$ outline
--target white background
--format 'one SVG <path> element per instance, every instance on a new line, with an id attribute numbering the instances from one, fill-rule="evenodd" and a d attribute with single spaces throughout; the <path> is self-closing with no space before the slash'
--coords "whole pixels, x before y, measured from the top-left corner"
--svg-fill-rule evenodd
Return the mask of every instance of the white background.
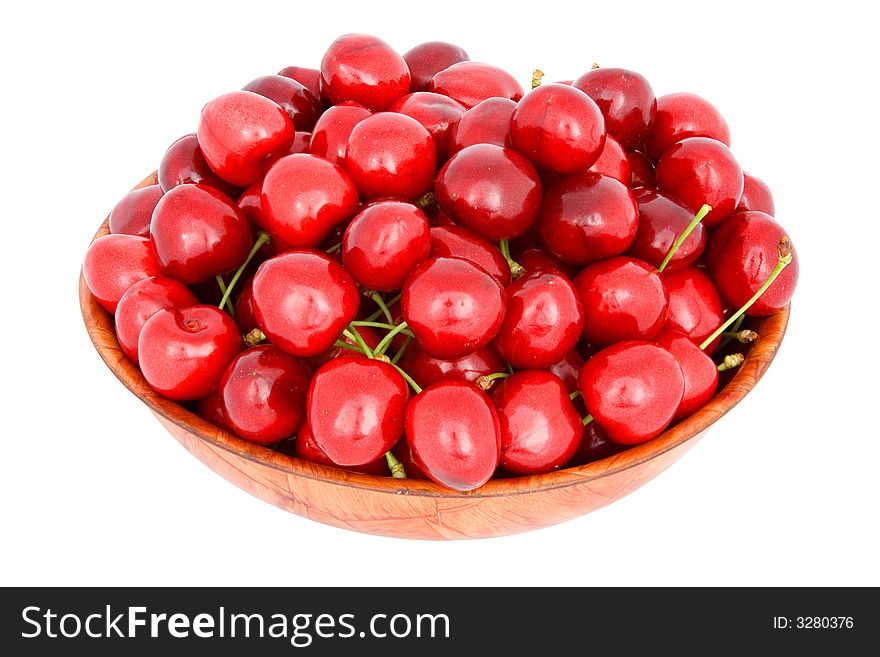
<path id="1" fill-rule="evenodd" d="M 877 38 L 862 3 L 558 2 L 251 2 L 15 3 L 5 9 L 0 50 L 2 91 L 0 137 L 3 202 L 0 478 L 0 584 L 5 585 L 846 585 L 880 585 L 878 522 L 880 439 L 875 413 L 878 406 L 877 361 L 878 163 Z M 775 194 L 777 215 L 798 248 L 802 268 L 789 330 L 775 362 L 757 388 L 674 467 L 622 501 L 559 526 L 501 539 L 436 543 L 386 539 L 335 529 L 283 512 L 233 487 L 187 453 L 103 365 L 83 329 L 77 301 L 78 269 L 93 233 L 117 200 L 156 166 L 171 141 L 194 129 L 203 102 L 287 65 L 317 66 L 324 51 L 337 35 L 354 31 L 377 34 L 402 52 L 425 40 L 458 42 L 476 59 L 511 70 L 525 87 L 535 66 L 553 80 L 577 77 L 594 63 L 636 69 L 650 80 L 657 94 L 689 90 L 709 98 L 729 120 L 735 153 L 745 169 L 769 182 Z"/>

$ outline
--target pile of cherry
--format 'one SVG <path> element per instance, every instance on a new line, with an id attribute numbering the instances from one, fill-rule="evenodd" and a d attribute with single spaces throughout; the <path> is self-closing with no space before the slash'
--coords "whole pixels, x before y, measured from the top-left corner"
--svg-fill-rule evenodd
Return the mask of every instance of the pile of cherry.
<path id="1" fill-rule="evenodd" d="M 745 315 L 771 315 L 789 302 L 797 280 L 797 257 L 774 215 L 772 195 L 762 180 L 744 173 L 731 153 L 728 125 L 713 105 L 695 94 L 675 93 L 657 98 L 645 77 L 626 69 L 593 67 L 574 81 L 543 84 L 538 70 L 527 93 L 507 71 L 470 60 L 462 48 L 441 42 L 423 43 L 402 56 L 372 35 L 344 35 L 331 44 L 318 70 L 291 66 L 206 103 L 195 132 L 172 143 L 158 167 L 158 183 L 128 193 L 109 215 L 110 234 L 93 241 L 82 268 L 90 292 L 114 318 L 119 345 L 154 389 L 242 438 L 322 464 L 397 477 L 429 478 L 452 489 L 473 490 L 495 476 L 536 474 L 590 461 L 652 438 L 701 407 L 715 395 L 721 370 L 739 365 L 739 354 L 713 360 L 719 344 L 759 338 L 740 326 Z"/>

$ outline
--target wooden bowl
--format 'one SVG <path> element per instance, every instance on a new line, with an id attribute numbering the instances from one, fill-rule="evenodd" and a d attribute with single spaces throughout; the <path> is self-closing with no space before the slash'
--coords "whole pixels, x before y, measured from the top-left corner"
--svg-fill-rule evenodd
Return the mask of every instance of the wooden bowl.
<path id="1" fill-rule="evenodd" d="M 632 492 L 674 463 L 700 439 L 709 427 L 738 403 L 755 385 L 771 363 L 781 343 L 789 317 L 789 307 L 771 316 L 754 321 L 751 326 L 761 335 L 741 365 L 706 406 L 651 441 L 595 462 L 540 475 L 492 480 L 476 491 L 456 492 L 430 482 L 366 475 L 311 463 L 248 442 L 209 423 L 178 404 L 159 395 L 149 387 L 137 366 L 124 356 L 115 337 L 113 317 L 102 308 L 92 296 L 80 276 L 80 304 L 86 328 L 98 353 L 121 382 L 149 407 L 166 429 L 192 454 L 223 477 L 253 495 L 290 512 L 325 524 L 366 533 L 413 539 L 451 539 L 491 537 L 519 533 L 568 520 L 604 506 Z M 154 173 L 136 187 L 156 184 Z M 94 238 L 109 233 L 106 219 Z"/>

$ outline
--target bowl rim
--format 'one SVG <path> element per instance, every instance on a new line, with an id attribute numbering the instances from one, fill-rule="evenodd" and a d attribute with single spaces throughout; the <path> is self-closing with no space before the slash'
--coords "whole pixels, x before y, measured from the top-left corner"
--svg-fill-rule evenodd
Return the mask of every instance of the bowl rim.
<path id="1" fill-rule="evenodd" d="M 295 477 L 302 477 L 342 486 L 358 488 L 389 494 L 446 498 L 473 499 L 519 495 L 579 485 L 623 472 L 679 447 L 700 435 L 744 398 L 766 371 L 780 347 L 790 317 L 790 304 L 772 315 L 758 318 L 760 339 L 748 350 L 745 361 L 707 404 L 651 440 L 595 461 L 542 474 L 491 479 L 481 487 L 470 491 L 455 491 L 429 480 L 401 479 L 360 473 L 306 461 L 245 440 L 206 421 L 179 403 L 163 397 L 150 388 L 137 366 L 124 355 L 116 339 L 113 316 L 100 305 L 88 289 L 81 270 L 79 284 L 79 294 L 82 317 L 91 340 L 101 358 L 118 379 L 156 415 L 213 446 L 255 463 Z M 132 189 L 157 184 L 157 175 L 154 171 Z M 92 241 L 109 233 L 108 216 L 97 230 Z"/>

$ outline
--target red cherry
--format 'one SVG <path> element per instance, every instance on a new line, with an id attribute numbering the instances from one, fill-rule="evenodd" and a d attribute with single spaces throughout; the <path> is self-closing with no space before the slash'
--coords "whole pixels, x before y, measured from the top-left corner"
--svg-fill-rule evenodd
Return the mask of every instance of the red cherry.
<path id="1" fill-rule="evenodd" d="M 321 91 L 321 83 L 320 85 L 321 73 L 317 69 L 294 66 L 289 66 L 279 70 L 278 75 L 290 78 L 304 86 L 311 94 L 315 98 L 322 103 L 325 99 Z"/>
<path id="2" fill-rule="evenodd" d="M 728 147 L 716 140 L 703 137 L 693 137 L 678 142 L 664 153 L 657 165 L 656 178 L 659 189 L 674 196 L 695 213 L 706 203 L 713 208 L 702 220 L 707 227 L 717 224 L 726 219 L 735 209 L 743 192 L 743 173 Z"/>
<path id="3" fill-rule="evenodd" d="M 195 411 L 198 416 L 217 427 L 231 432 L 232 430 L 224 416 L 220 400 L 219 390 L 215 390 L 207 396 L 200 399 L 196 402 Z"/>
<path id="4" fill-rule="evenodd" d="M 541 271 L 557 273 L 570 279 L 578 272 L 577 268 L 569 264 L 565 263 L 542 247 L 538 245 L 529 245 L 522 249 L 513 251 L 514 260 L 518 263 L 528 272 Z"/>
<path id="5" fill-rule="evenodd" d="M 517 106 L 516 102 L 507 98 L 490 98 L 479 103 L 466 111 L 452 129 L 449 138 L 448 153 L 450 157 L 464 148 L 477 144 L 492 144 L 504 147 L 510 146 L 509 134 L 511 117 Z"/>
<path id="6" fill-rule="evenodd" d="M 646 152 L 655 163 L 668 148 L 684 139 L 692 137 L 707 137 L 717 140 L 730 147 L 730 133 L 725 120 L 714 106 L 702 97 L 689 93 L 676 93 L 658 97 L 657 108 L 654 125 L 645 140 Z"/>
<path id="7" fill-rule="evenodd" d="M 482 101 L 494 97 L 508 98 L 516 102 L 523 97 L 523 90 L 519 83 L 507 72 L 495 66 L 477 62 L 463 61 L 452 65 L 436 73 L 429 83 L 429 91 L 440 93 L 456 100 L 467 108 L 473 107 Z"/>
<path id="8" fill-rule="evenodd" d="M 263 216 L 263 227 L 293 247 L 313 247 L 319 245 L 333 227 L 349 218 L 357 211 L 358 203 L 357 191 L 351 179 L 342 168 L 317 156 L 306 154 L 293 154 L 280 159 L 266 176 L 262 186 L 261 205 Z"/>
<path id="9" fill-rule="evenodd" d="M 370 116 L 371 112 L 363 106 L 351 103 L 329 107 L 321 116 L 315 124 L 308 150 L 311 154 L 321 157 L 335 164 L 342 165 L 347 151 L 348 140 L 354 127 L 361 121 Z"/>
<path id="10" fill-rule="evenodd" d="M 559 378 L 565 386 L 567 391 L 571 393 L 577 390 L 577 380 L 580 369 L 586 360 L 576 348 L 568 352 L 556 363 L 547 368 L 548 371 Z"/>
<path id="11" fill-rule="evenodd" d="M 197 305 L 186 308 L 168 308 L 159 310 L 148 319 L 141 330 L 138 345 L 139 361 L 144 377 L 153 389 L 168 398 L 180 401 L 201 399 L 215 390 L 225 369 L 241 348 L 241 339 L 236 325 L 229 315 L 214 306 Z"/>
<path id="12" fill-rule="evenodd" d="M 114 320 L 116 335 L 123 352 L 133 362 L 138 363 L 138 340 L 143 326 L 150 317 L 161 309 L 168 308 L 181 308 L 198 305 L 199 301 L 185 285 L 173 279 L 158 276 L 144 279 L 131 286 L 121 298 L 117 306 Z"/>
<path id="13" fill-rule="evenodd" d="M 679 420 L 687 417 L 707 403 L 714 395 L 718 386 L 719 373 L 717 367 L 710 357 L 685 335 L 671 329 L 665 329 L 654 339 L 655 343 L 667 350 L 674 356 L 682 372 L 684 383 L 684 387 L 682 399 L 672 420 Z"/>
<path id="14" fill-rule="evenodd" d="M 348 357 L 340 357 L 326 362 L 315 374 L 308 389 L 307 410 L 308 425 L 312 431 L 315 441 L 334 463 L 344 466 L 359 466 L 379 458 L 393 446 L 403 432 L 403 419 L 408 397 L 408 388 L 403 378 L 391 364 L 376 360 Z"/>
<path id="15" fill-rule="evenodd" d="M 497 280 L 502 287 L 506 287 L 511 281 L 511 274 L 509 265 L 495 245 L 462 226 L 436 226 L 430 229 L 431 242 L 430 257 L 458 257 L 478 265 Z"/>
<path id="16" fill-rule="evenodd" d="M 296 132 L 293 143 L 289 151 L 289 154 L 304 153 L 308 153 L 310 148 L 312 133 L 308 132 Z"/>
<path id="17" fill-rule="evenodd" d="M 664 330 L 671 330 L 684 334 L 698 346 L 725 321 L 720 295 L 714 283 L 700 270 L 694 267 L 687 267 L 673 271 L 665 270 L 663 276 L 669 296 L 669 310 Z M 710 354 L 720 342 L 720 338 L 705 350 Z"/>
<path id="18" fill-rule="evenodd" d="M 413 460 L 412 451 L 406 439 L 399 441 L 391 451 L 394 455 L 404 467 L 406 478 L 420 480 L 428 480 L 429 478 Z"/>
<path id="19" fill-rule="evenodd" d="M 736 212 L 750 210 L 763 212 L 771 216 L 775 216 L 775 207 L 771 190 L 764 181 L 743 171 L 744 181 L 743 192 L 736 210 Z"/>
<path id="20" fill-rule="evenodd" d="M 249 278 L 241 287 L 234 305 L 235 320 L 241 334 L 246 337 L 253 329 L 260 328 L 256 320 L 253 298 L 253 279 Z"/>
<path id="21" fill-rule="evenodd" d="M 409 116 L 417 120 L 431 135 L 434 141 L 438 161 L 446 161 L 450 133 L 465 112 L 465 108 L 455 100 L 439 94 L 424 91 L 409 94 L 399 99 L 392 106 L 389 110 Z"/>
<path id="22" fill-rule="evenodd" d="M 236 201 L 236 204 L 251 225 L 265 229 L 265 224 L 263 217 L 261 201 L 262 187 L 262 181 L 258 181 L 248 187 L 241 193 Z"/>
<path id="23" fill-rule="evenodd" d="M 579 386 L 588 410 L 607 432 L 609 438 L 617 443 L 630 445 L 642 443 L 660 434 L 670 423 L 682 400 L 684 389 L 684 377 L 676 359 L 670 352 L 655 344 L 637 340 L 627 340 L 599 351 L 586 362 L 579 375 Z"/>
<path id="24" fill-rule="evenodd" d="M 152 213 L 163 193 L 160 185 L 150 185 L 142 188 L 133 190 L 126 194 L 116 205 L 110 213 L 108 223 L 110 232 L 116 234 L 124 234 L 148 237 Z"/>
<path id="25" fill-rule="evenodd" d="M 275 449 L 284 453 L 292 453 L 299 458 L 311 462 L 333 467 L 338 467 L 320 447 L 315 441 L 307 422 L 303 422 L 300 427 L 295 440 L 282 442 L 275 446 Z M 356 472 L 381 476 L 386 476 L 390 473 L 384 454 L 375 460 L 363 465 L 347 468 Z M 408 469 L 406 473 L 408 478 L 412 476 Z M 293 443 L 288 446 L 288 442 Z"/>
<path id="26" fill-rule="evenodd" d="M 520 100 L 511 118 L 510 136 L 513 147 L 526 156 L 538 167 L 565 174 L 572 174 L 586 170 L 598 160 L 605 142 L 605 126 L 600 109 L 587 94 L 571 86 L 550 84 L 536 87 Z"/>
<path id="27" fill-rule="evenodd" d="M 549 367 L 556 363 L 568 352 L 574 348 L 581 334 L 584 320 L 583 311 L 576 289 L 568 279 L 556 273 L 538 271 L 526 275 L 513 282 L 507 289 L 508 302 L 504 320 L 492 345 L 508 363 L 518 368 L 539 369 Z"/>
<path id="28" fill-rule="evenodd" d="M 638 227 L 638 211 L 636 202 L 626 185 L 615 179 L 590 172 L 586 172 L 564 179 L 551 187 L 544 196 L 537 224 L 540 237 L 546 247 L 565 262 L 581 265 L 624 253 L 632 243 Z"/>
<path id="29" fill-rule="evenodd" d="M 401 305 L 405 319 L 421 348 L 436 357 L 450 359 L 459 358 L 485 346 L 494 338 L 500 327 L 504 316 L 506 300 L 505 291 L 495 278 L 473 263 L 459 258 L 439 257 L 424 261 L 410 274 L 402 288 Z"/>
<path id="30" fill-rule="evenodd" d="M 629 160 L 627 154 L 618 142 L 614 138 L 607 136 L 605 140 L 604 146 L 598 158 L 590 168 L 589 171 L 611 177 L 616 179 L 625 185 L 630 187 L 631 177 L 631 173 Z"/>
<path id="31" fill-rule="evenodd" d="M 639 211 L 638 230 L 627 254 L 641 259 L 657 267 L 661 265 L 673 244 L 689 225 L 693 217 L 693 213 L 665 194 L 651 190 L 645 190 L 636 196 Z M 692 263 L 702 254 L 705 247 L 706 239 L 703 224 L 699 223 L 676 251 L 665 267 L 664 272 L 682 268 Z"/>
<path id="32" fill-rule="evenodd" d="M 382 201 L 367 206 L 350 223 L 343 237 L 341 251 L 343 264 L 359 285 L 377 291 L 393 291 L 401 288 L 407 276 L 418 263 L 427 258 L 431 249 L 431 239 L 428 222 L 421 210 L 412 204 L 395 201 Z"/>
<path id="33" fill-rule="evenodd" d="M 451 157 L 438 174 L 435 186 L 436 196 L 441 208 L 461 224 L 489 240 L 508 239 L 523 234 L 535 221 L 541 200 L 542 189 L 540 179 L 534 167 L 525 157 L 513 150 L 494 145 L 480 144 L 465 148 Z"/>
<path id="34" fill-rule="evenodd" d="M 604 117 L 607 132 L 616 139 L 625 150 L 632 150 L 640 144 L 653 125 L 657 106 L 657 100 L 650 84 L 642 75 L 622 68 L 595 68 L 586 73 L 572 83 L 573 87 L 584 92 L 594 100 Z"/>
<path id="35" fill-rule="evenodd" d="M 421 43 L 402 55 L 411 73 L 411 92 L 428 91 L 430 82 L 434 75 L 452 65 L 462 61 L 468 61 L 469 57 L 463 49 L 451 43 L 437 41 Z"/>
<path id="36" fill-rule="evenodd" d="M 659 332 L 666 320 L 668 309 L 668 294 L 662 276 L 655 267 L 641 260 L 624 256 L 620 256 L 589 265 L 576 276 L 573 283 L 579 294 L 584 311 L 583 334 L 588 342 L 605 345 L 626 340 L 650 340 Z"/>
<path id="37" fill-rule="evenodd" d="M 245 187 L 259 180 L 276 160 L 288 152 L 293 142 L 294 132 L 293 124 L 286 112 L 275 102 L 258 94 L 247 91 L 235 91 L 221 96 L 207 103 L 202 110 L 197 132 L 199 146 L 210 167 L 224 180 L 238 186 Z"/>
<path id="38" fill-rule="evenodd" d="M 560 379 L 548 372 L 537 370 L 526 370 L 515 373 L 494 386 L 491 396 L 497 410 L 501 431 L 500 467 L 517 474 L 539 474 L 555 470 L 569 461 L 577 449 L 583 433 L 582 421 Z"/>
<path id="39" fill-rule="evenodd" d="M 357 313 L 360 296 L 355 282 L 342 266 L 324 253 L 307 250 L 292 250 L 264 261 L 253 278 L 253 296 L 256 318 L 263 333 L 275 344 L 292 355 L 305 357 L 318 355 L 330 347 Z"/>
<path id="40" fill-rule="evenodd" d="M 175 141 L 166 151 L 158 168 L 158 182 L 163 191 L 168 191 L 179 184 L 196 183 L 211 186 L 232 198 L 236 197 L 239 191 L 237 187 L 222 179 L 210 168 L 201 151 L 196 133 L 192 133 L 184 136 Z"/>
<path id="41" fill-rule="evenodd" d="M 295 131 L 311 131 L 321 113 L 321 107 L 320 102 L 304 85 L 289 77 L 278 75 L 270 75 L 256 78 L 243 87 L 243 91 L 249 91 L 273 100 L 287 113 L 291 120 Z"/>
<path id="42" fill-rule="evenodd" d="M 377 37 L 361 34 L 348 34 L 335 39 L 325 54 L 320 64 L 322 90 L 334 105 L 347 101 L 355 101 L 373 111 L 386 110 L 399 98 L 410 91 L 410 74 L 406 62 L 385 42 Z"/>
<path id="43" fill-rule="evenodd" d="M 161 271 L 150 239 L 132 235 L 113 234 L 100 237 L 91 244 L 85 256 L 82 271 L 87 287 L 102 307 L 111 313 L 115 312 L 119 301 L 125 292 L 135 283 L 146 278 L 160 275 Z"/>
<path id="44" fill-rule="evenodd" d="M 309 363 L 315 370 L 333 358 L 346 357 L 367 358 L 366 354 L 363 353 L 357 341 L 344 335 L 339 338 L 340 341 L 356 347 L 357 351 L 336 345 L 331 346 L 328 350 L 308 359 Z M 375 350 L 382 338 L 374 329 L 366 326 L 351 327 L 351 329 L 356 331 L 371 350 Z"/>
<path id="45" fill-rule="evenodd" d="M 272 345 L 259 345 L 251 348 L 237 355 L 225 370 L 219 387 L 224 415 L 231 429 L 242 438 L 255 443 L 269 445 L 294 435 L 305 416 L 306 393 L 311 377 L 311 371 L 305 363 Z"/>
<path id="46" fill-rule="evenodd" d="M 422 350 L 416 344 L 411 344 L 402 357 L 401 364 L 404 370 L 421 386 L 425 387 L 440 381 L 453 379 L 469 382 L 475 382 L 479 377 L 502 371 L 505 366 L 504 362 L 491 347 L 484 347 L 460 358 L 449 360 L 435 357 Z"/>
<path id="47" fill-rule="evenodd" d="M 237 268 L 246 258 L 252 245 L 251 228 L 243 214 L 231 200 L 220 192 L 211 187 L 199 184 L 179 185 L 167 192 L 159 202 L 153 214 L 150 230 L 158 261 L 166 275 L 188 284 L 195 284 L 217 275 Z"/>
<path id="48" fill-rule="evenodd" d="M 488 396 L 471 383 L 447 379 L 429 386 L 411 400 L 406 410 L 405 423 L 406 438 L 417 466 L 434 481 L 449 488 L 463 491 L 476 489 L 486 483 L 496 470 L 500 456 L 500 425 L 496 411 Z"/>
<path id="49" fill-rule="evenodd" d="M 654 166 L 650 159 L 643 153 L 639 151 L 630 151 L 627 155 L 631 176 L 629 184 L 631 188 L 643 187 L 648 188 L 655 188 L 656 184 L 655 171 Z"/>
<path id="50" fill-rule="evenodd" d="M 614 455 L 624 448 L 609 439 L 604 429 L 595 420 L 588 423 L 584 428 L 583 435 L 578 448 L 567 466 L 574 466 L 593 462 Z"/>

